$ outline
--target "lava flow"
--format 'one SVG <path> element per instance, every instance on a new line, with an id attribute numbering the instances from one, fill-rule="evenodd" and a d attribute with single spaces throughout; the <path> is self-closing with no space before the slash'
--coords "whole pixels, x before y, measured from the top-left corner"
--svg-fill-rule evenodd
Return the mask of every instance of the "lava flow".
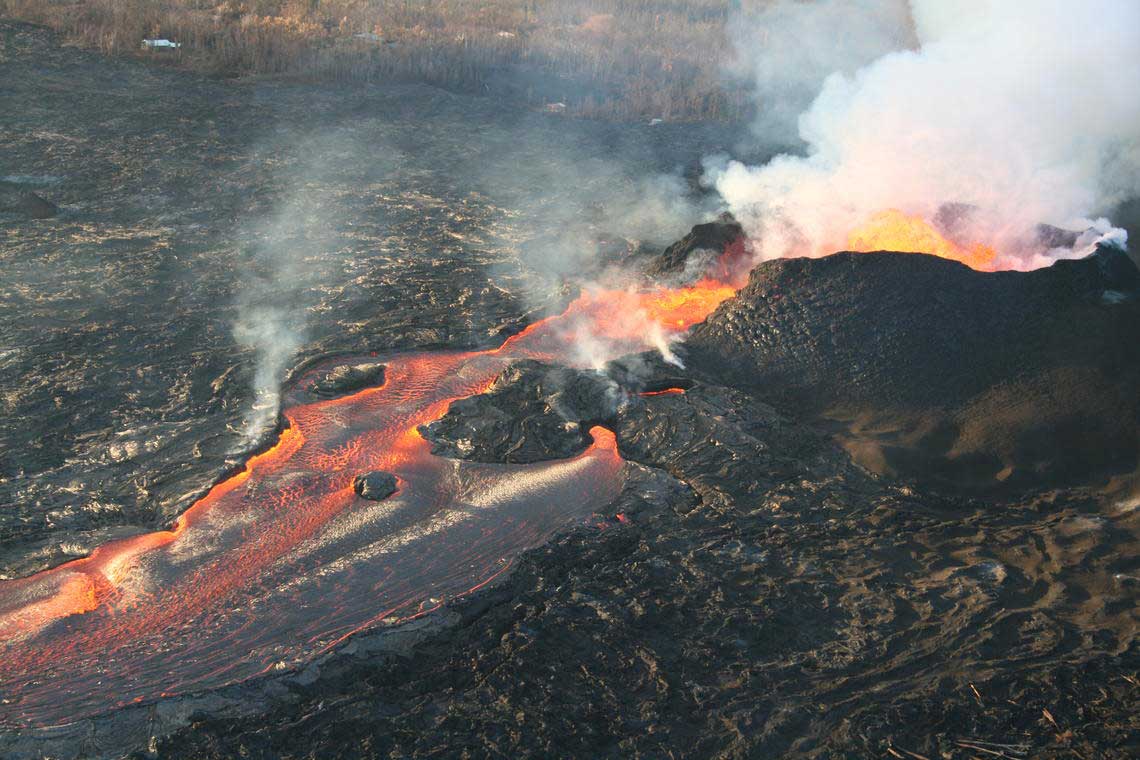
<path id="1" fill-rule="evenodd" d="M 647 292 L 595 291 L 582 296 L 561 315 L 536 323 L 494 351 L 413 353 L 381 357 L 387 366 L 385 383 L 344 398 L 318 401 L 295 389 L 284 413 L 289 425 L 273 448 L 250 459 L 244 470 L 219 484 L 180 517 L 172 529 L 107 543 L 87 557 L 26 578 L 0 583 L 0 726 L 57 726 L 126 705 L 233 683 L 270 670 L 292 668 L 362 628 L 417 616 L 498 577 L 521 550 L 540 544 L 569 522 L 606 507 L 620 491 L 624 469 L 612 432 L 595 426 L 591 448 L 574 458 L 530 465 L 477 464 L 432 456 L 416 428 L 443 415 L 452 400 L 484 391 L 509 362 L 522 357 L 562 362 L 584 330 L 593 334 L 595 349 L 608 357 L 650 347 L 699 321 L 734 292 L 733 285 L 709 278 L 691 287 Z M 397 475 L 399 491 L 383 502 L 358 499 L 351 485 L 356 473 L 380 469 Z"/>
<path id="2" fill-rule="evenodd" d="M 906 214 L 896 209 L 888 209 L 874 215 L 867 223 L 849 233 L 847 241 L 848 250 L 862 252 L 881 251 L 921 252 L 959 261 L 975 269 L 986 271 L 993 269 L 996 263 L 996 251 L 990 246 L 978 242 L 965 247 L 948 239 L 920 216 Z"/>

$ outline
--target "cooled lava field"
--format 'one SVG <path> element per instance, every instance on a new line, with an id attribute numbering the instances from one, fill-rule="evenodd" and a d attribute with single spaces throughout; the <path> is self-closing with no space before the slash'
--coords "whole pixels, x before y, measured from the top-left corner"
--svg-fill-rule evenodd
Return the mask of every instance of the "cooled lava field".
<path id="1" fill-rule="evenodd" d="M 698 195 L 669 210 L 637 178 L 679 168 L 732 142 L 732 133 L 705 126 L 580 124 L 417 86 L 335 89 L 288 82 L 227 82 L 74 50 L 38 27 L 0 23 L 0 368 L 0 756 L 216 758 L 506 757 L 1127 758 L 1140 754 L 1140 626 L 1136 606 L 1140 556 L 1140 272 L 1126 251 L 1104 244 L 1089 256 L 1025 272 L 984 272 L 924 253 L 879 251 L 748 263 L 749 241 L 733 218 L 645 230 L 659 220 L 703 215 Z M 535 247 L 568 257 L 551 270 Z"/>

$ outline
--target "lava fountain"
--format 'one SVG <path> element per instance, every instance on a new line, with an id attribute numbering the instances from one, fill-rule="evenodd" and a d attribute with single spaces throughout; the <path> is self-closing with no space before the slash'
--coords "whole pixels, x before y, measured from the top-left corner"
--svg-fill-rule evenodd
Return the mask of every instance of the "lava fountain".
<path id="1" fill-rule="evenodd" d="M 572 459 L 525 465 L 479 464 L 435 457 L 416 428 L 441 416 L 453 400 L 484 391 L 510 362 L 521 357 L 563 362 L 583 329 L 592 333 L 606 358 L 649 348 L 689 328 L 735 292 L 734 284 L 711 277 L 689 287 L 648 291 L 600 290 L 587 292 L 559 316 L 536 323 L 494 351 L 410 353 L 379 357 L 387 366 L 385 384 L 343 398 L 320 401 L 296 388 L 286 398 L 287 427 L 274 447 L 250 459 L 242 471 L 216 485 L 166 530 L 107 543 L 86 557 L 23 579 L 0 582 L 0 725 L 13 728 L 65 724 L 122 706 L 234 683 L 270 671 L 295 667 L 363 628 L 411 619 L 499 577 L 521 550 L 541 544 L 563 527 L 611 504 L 623 484 L 623 464 L 612 432 L 595 426 L 592 447 Z M 358 499 L 351 485 L 355 474 L 376 468 L 397 476 L 399 492 L 383 502 Z"/>
<path id="2" fill-rule="evenodd" d="M 977 270 L 991 270 L 996 266 L 997 252 L 986 244 L 976 243 L 964 246 L 947 239 L 938 230 L 919 215 L 910 215 L 896 209 L 887 209 L 874 215 L 863 225 L 850 232 L 847 239 L 847 250 L 859 252 L 882 251 L 921 252 L 959 261 Z"/>

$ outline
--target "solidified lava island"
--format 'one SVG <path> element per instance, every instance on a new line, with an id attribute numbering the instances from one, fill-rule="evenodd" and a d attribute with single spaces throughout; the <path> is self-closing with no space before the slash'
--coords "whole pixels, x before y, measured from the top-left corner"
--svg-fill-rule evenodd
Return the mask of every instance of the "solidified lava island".
<path id="1" fill-rule="evenodd" d="M 1138 757 L 1140 750 L 1140 271 L 1134 244 L 1140 195 L 1140 6 L 1119 2 L 971 2 L 950 13 L 935 0 L 708 2 L 229 2 L 209 8 L 189 0 L 40 3 L 0 0 L 0 758 L 780 757 L 927 760 Z"/>

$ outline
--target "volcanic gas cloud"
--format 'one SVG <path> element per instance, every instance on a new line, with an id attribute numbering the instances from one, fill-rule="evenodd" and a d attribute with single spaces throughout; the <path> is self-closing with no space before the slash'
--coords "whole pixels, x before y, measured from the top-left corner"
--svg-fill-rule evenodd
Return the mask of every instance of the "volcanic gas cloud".
<path id="1" fill-rule="evenodd" d="M 670 339 L 703 319 L 740 287 L 744 268 L 722 259 L 697 284 L 673 289 L 588 289 L 561 316 L 536 324 L 495 351 L 410 354 L 386 357 L 387 382 L 343 399 L 317 400 L 294 390 L 281 441 L 196 503 L 171 529 L 105 545 L 91 556 L 25 579 L 0 583 L 0 721 L 7 726 L 58 724 L 128 703 L 222 684 L 299 662 L 367 625 L 416 616 L 497 577 L 518 551 L 543 541 L 572 517 L 610 504 L 623 480 L 614 434 L 595 427 L 593 447 L 574 459 L 523 466 L 475 464 L 433 457 L 416 427 L 442 416 L 452 400 L 484 391 L 510 360 L 527 357 L 591 367 L 625 353 L 656 348 L 671 361 Z M 888 53 L 852 74 L 832 74 L 798 124 L 807 155 L 782 156 L 759 168 L 731 162 L 716 169 L 716 187 L 749 234 L 756 259 L 824 254 L 843 249 L 922 251 L 961 261 L 976 269 L 1031 268 L 1058 257 L 1078 255 L 1096 238 L 1122 236 L 1097 215 L 1137 189 L 1140 61 L 1134 33 L 1140 26 L 1140 4 L 1097 0 L 1086 2 L 979 0 L 964 4 L 914 0 L 912 12 L 917 47 Z M 364 504 L 352 490 L 355 475 L 376 468 L 396 474 L 400 491 L 388 501 Z M 1091 233 L 1060 247 L 1038 234 L 1040 222 Z M 764 55 L 760 39 L 744 55 Z"/>
<path id="2" fill-rule="evenodd" d="M 979 269 L 1026 269 L 1089 252 L 1097 238 L 1124 239 L 1101 215 L 1138 192 L 1140 100 L 1131 95 L 1140 89 L 1140 51 L 1135 35 L 1140 26 L 1140 5 L 1104 0 L 1077 3 L 1058 0 L 974 0 L 965 3 L 913 0 L 911 7 L 915 46 L 887 53 L 851 73 L 833 72 L 798 123 L 806 155 L 783 155 L 759 168 L 731 162 L 713 166 L 718 190 L 749 232 L 760 258 L 827 254 L 840 249 L 921 251 L 957 259 Z M 762 15 L 752 34 L 741 35 L 740 55 L 757 72 L 771 72 L 770 51 L 782 49 L 777 40 L 808 26 L 802 21 L 786 23 L 788 3 L 781 13 Z M 876 44 L 860 47 L 860 56 L 883 42 L 884 32 L 869 20 L 862 25 L 840 14 L 850 25 L 831 30 L 837 40 L 863 36 Z M 1062 244 L 1039 235 L 1041 222 L 1085 233 Z M 883 1 L 885 13 L 865 13 L 876 22 L 894 16 L 895 3 Z"/>

